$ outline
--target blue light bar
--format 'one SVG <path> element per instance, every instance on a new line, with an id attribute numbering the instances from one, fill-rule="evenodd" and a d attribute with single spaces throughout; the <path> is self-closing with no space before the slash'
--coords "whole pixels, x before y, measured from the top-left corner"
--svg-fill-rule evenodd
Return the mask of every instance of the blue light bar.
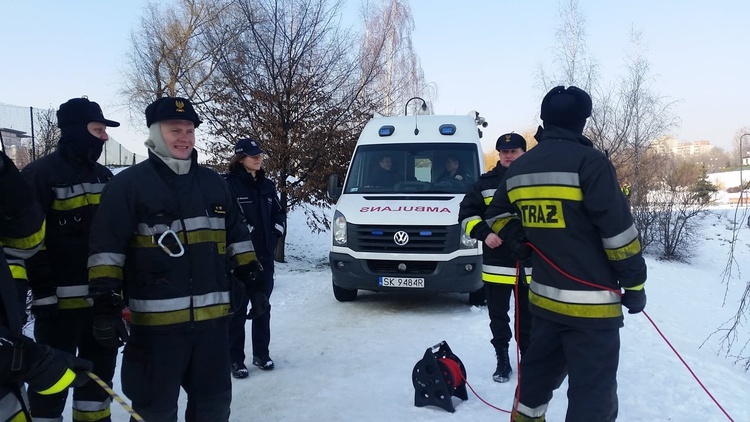
<path id="1" fill-rule="evenodd" d="M 420 231 L 420 236 L 432 236 L 433 233 L 430 231 Z"/>
<path id="2" fill-rule="evenodd" d="M 371 233 L 372 235 L 377 236 L 381 236 L 385 233 L 381 230 L 372 230 Z"/>
<path id="3" fill-rule="evenodd" d="M 456 130 L 456 126 L 452 124 L 444 124 L 439 127 L 439 133 L 442 135 L 447 135 L 449 136 L 455 134 Z"/>
<path id="4" fill-rule="evenodd" d="M 383 137 L 390 136 L 395 132 L 395 127 L 390 125 L 385 125 L 380 128 L 378 132 L 379 136 Z"/>

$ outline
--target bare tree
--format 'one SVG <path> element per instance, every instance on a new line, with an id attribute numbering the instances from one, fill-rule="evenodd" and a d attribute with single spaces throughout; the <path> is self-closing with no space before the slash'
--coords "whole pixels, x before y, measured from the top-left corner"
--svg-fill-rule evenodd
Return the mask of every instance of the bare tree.
<path id="1" fill-rule="evenodd" d="M 553 68 L 558 70 L 549 75 L 541 65 L 537 78 L 542 88 L 545 93 L 556 85 L 573 85 L 590 92 L 595 85 L 599 76 L 598 71 L 598 66 L 594 60 L 590 58 L 586 41 L 586 17 L 579 9 L 578 0 L 560 1 L 559 8 L 560 25 L 557 29 L 555 34 L 558 45 L 553 49 Z"/>
<path id="2" fill-rule="evenodd" d="M 367 86 L 367 96 L 373 98 L 382 97 L 382 107 L 376 110 L 380 115 L 399 115 L 410 97 L 419 96 L 431 104 L 437 96 L 434 84 L 427 84 L 412 43 L 411 34 L 415 27 L 413 17 L 408 2 L 403 0 L 379 0 L 375 4 L 367 2 L 363 8 L 364 34 L 362 44 L 364 64 L 374 70 L 373 81 Z"/>
<path id="3" fill-rule="evenodd" d="M 34 116 L 35 133 L 34 146 L 35 151 L 30 155 L 36 159 L 49 154 L 54 151 L 59 140 L 61 134 L 57 124 L 56 110 L 53 107 L 48 109 L 35 109 Z"/>
<path id="4" fill-rule="evenodd" d="M 205 35 L 209 30 L 214 34 L 221 33 L 222 37 L 213 37 L 213 47 L 220 48 L 234 35 L 228 31 L 216 31 L 213 27 L 219 23 L 219 17 L 231 3 L 231 0 L 179 0 L 176 4 L 166 6 L 162 3 L 148 3 L 141 19 L 139 28 L 131 33 L 131 46 L 128 55 L 130 65 L 124 72 L 124 85 L 121 92 L 128 101 L 129 110 L 140 122 L 145 106 L 155 100 L 164 96 L 182 96 L 201 104 L 196 98 L 201 97 L 205 102 L 210 97 L 203 90 L 216 68 L 215 55 L 205 47 Z"/>
<path id="5" fill-rule="evenodd" d="M 329 204 L 325 191 L 328 175 L 344 173 L 357 136 L 379 102 L 365 95 L 365 87 L 371 84 L 377 71 L 375 66 L 363 67 L 363 63 L 376 63 L 378 60 L 363 60 L 354 36 L 339 27 L 340 2 L 329 3 L 324 0 L 299 0 L 282 2 L 274 0 L 238 0 L 233 14 L 224 23 L 240 34 L 227 49 L 210 49 L 220 55 L 218 73 L 213 81 L 209 123 L 217 139 L 208 144 L 214 164 L 225 163 L 231 154 L 230 147 L 240 137 L 250 136 L 259 140 L 270 157 L 263 165 L 279 187 L 282 205 L 288 210 L 308 204 L 319 206 Z M 307 207 L 309 227 L 318 230 L 328 225 L 327 216 Z M 276 260 L 284 261 L 283 240 L 276 252 Z"/>

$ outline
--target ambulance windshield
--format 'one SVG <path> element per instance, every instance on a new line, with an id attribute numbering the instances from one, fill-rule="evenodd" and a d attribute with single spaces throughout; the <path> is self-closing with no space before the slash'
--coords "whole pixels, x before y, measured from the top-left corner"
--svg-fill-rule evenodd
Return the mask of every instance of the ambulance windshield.
<path id="1" fill-rule="evenodd" d="M 479 155 L 476 145 L 452 143 L 434 143 L 369 145 L 362 145 L 356 150 L 345 187 L 344 193 L 423 193 L 427 194 L 442 193 L 465 193 L 479 175 Z"/>

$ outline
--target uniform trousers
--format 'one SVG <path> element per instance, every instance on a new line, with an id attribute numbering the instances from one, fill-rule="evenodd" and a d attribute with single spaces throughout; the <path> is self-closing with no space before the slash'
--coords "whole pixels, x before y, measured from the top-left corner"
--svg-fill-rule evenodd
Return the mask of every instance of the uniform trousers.
<path id="1" fill-rule="evenodd" d="M 249 297 L 242 291 L 243 298 L 240 307 L 234 314 L 230 322 L 229 332 L 230 344 L 230 354 L 231 362 L 244 362 L 245 358 L 245 343 L 246 337 L 245 326 L 246 318 L 249 302 Z M 251 320 L 251 330 L 252 350 L 253 356 L 257 356 L 262 358 L 269 357 L 271 307 L 269 304 L 267 311 Z M 274 284 L 274 262 L 272 258 L 270 259 L 258 259 L 263 267 L 263 272 L 265 292 L 270 299 Z"/>
<path id="2" fill-rule="evenodd" d="M 130 339 L 124 348 L 121 375 L 123 392 L 132 402 L 132 407 L 146 422 L 174 422 L 178 420 L 178 398 L 182 387 L 188 396 L 184 420 L 188 422 L 228 422 L 232 397 L 228 345 L 228 316 L 215 321 L 207 328 L 198 330 L 193 328 L 176 332 L 159 332 L 150 327 L 132 326 Z"/>
<path id="3" fill-rule="evenodd" d="M 516 331 L 515 324 L 511 331 L 509 312 L 511 308 L 511 298 L 514 293 L 515 286 L 510 284 L 495 283 L 485 282 L 488 312 L 490 319 L 490 327 L 492 335 L 491 342 L 497 354 L 508 350 L 509 344 L 512 337 L 512 332 Z M 514 322 L 518 327 L 516 340 L 522 356 L 529 347 L 532 319 L 528 304 L 528 284 L 521 282 L 518 286 L 518 304 Z"/>
<path id="4" fill-rule="evenodd" d="M 528 418 L 517 417 L 516 420 L 538 420 L 544 413 L 555 389 L 559 387 L 568 375 L 568 404 L 566 421 L 571 422 L 593 421 L 602 422 L 614 421 L 618 415 L 617 383 L 616 379 L 620 345 L 619 328 L 603 329 L 582 329 L 559 323 L 534 315 L 532 324 L 531 345 L 521 362 L 519 411 Z"/>
<path id="5" fill-rule="evenodd" d="M 68 310 L 59 310 L 57 316 L 36 319 L 34 323 L 34 335 L 37 343 L 43 344 L 93 362 L 93 373 L 111 386 L 114 374 L 118 349 L 105 347 L 98 343 L 93 335 L 93 319 L 90 308 Z M 73 421 L 110 421 L 110 410 L 111 400 L 108 393 L 92 380 L 82 386 L 73 389 Z M 30 413 L 35 420 L 61 420 L 68 394 L 68 388 L 58 394 L 42 395 L 30 390 L 28 392 Z"/>

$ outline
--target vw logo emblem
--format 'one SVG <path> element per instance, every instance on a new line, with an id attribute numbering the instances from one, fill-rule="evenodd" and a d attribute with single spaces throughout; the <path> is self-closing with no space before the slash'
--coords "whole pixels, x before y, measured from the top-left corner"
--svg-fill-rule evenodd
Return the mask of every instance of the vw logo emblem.
<path id="1" fill-rule="evenodd" d="M 395 243 L 400 246 L 402 246 L 406 245 L 409 241 L 409 235 L 404 231 L 399 231 L 395 233 L 393 238 Z"/>

